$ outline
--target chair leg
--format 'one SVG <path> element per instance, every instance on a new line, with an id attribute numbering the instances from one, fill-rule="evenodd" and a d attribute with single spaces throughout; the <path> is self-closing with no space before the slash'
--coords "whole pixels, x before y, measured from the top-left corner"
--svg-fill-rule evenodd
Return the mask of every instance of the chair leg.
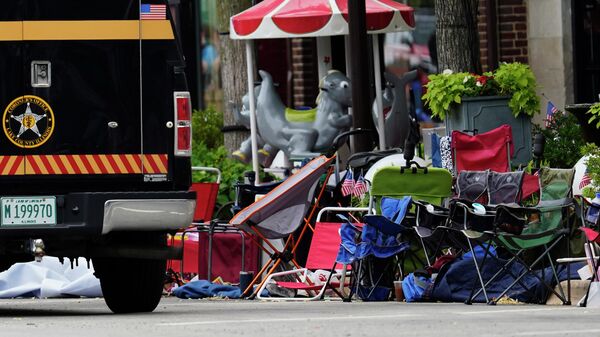
<path id="1" fill-rule="evenodd" d="M 510 275 L 513 279 L 517 279 L 517 276 L 513 274 L 511 270 L 507 268 L 513 263 L 513 262 L 517 260 L 516 256 L 518 256 L 524 251 L 522 250 L 514 253 L 512 258 L 502 265 L 500 270 L 493 275 L 484 285 L 486 287 L 504 273 Z M 525 286 L 519 279 L 519 283 L 523 288 L 532 293 L 532 291 Z M 471 298 L 476 298 L 482 291 L 480 288 Z M 489 256 L 493 258 L 500 262 L 498 258 L 493 255 Z M 496 304 L 492 301 L 487 304 Z"/>
<path id="2" fill-rule="evenodd" d="M 469 245 L 471 253 L 478 277 L 480 283 L 482 287 L 482 289 L 486 302 L 490 302 L 489 301 L 483 280 L 480 270 L 479 266 L 476 259 L 474 250 L 470 240 L 468 238 L 467 241 Z"/>
<path id="3" fill-rule="evenodd" d="M 553 273 L 553 275 L 557 283 L 560 293 L 562 296 L 561 300 L 563 303 L 563 305 L 570 305 L 570 302 L 566 297 L 558 276 L 556 269 L 551 256 L 549 255 L 551 254 L 547 254 L 548 259 Z M 544 245 L 544 246 L 547 251 L 547 245 Z M 568 278 L 570 278 L 570 275 L 568 275 Z"/>
<path id="4" fill-rule="evenodd" d="M 541 260 L 543 260 L 544 256 L 549 254 L 549 251 L 561 240 L 557 240 L 548 248 L 530 265 L 526 264 L 518 255 L 514 255 L 517 261 L 527 267 L 526 271 L 519 275 L 520 276 L 504 290 L 494 302 L 495 304 L 500 299 L 518 283 L 520 283 L 523 287 L 523 284 L 519 282 L 522 278 L 529 274 L 533 275 L 535 277 L 543 283 L 545 287 L 553 293 L 558 297 L 564 302 L 565 300 L 564 295 L 562 296 L 558 293 L 541 277 L 534 272 L 533 269 Z M 530 290 L 529 288 L 525 287 L 525 289 Z M 558 282 L 558 279 L 555 280 Z"/>
<path id="5" fill-rule="evenodd" d="M 471 305 L 474 298 L 473 296 L 476 288 L 477 280 L 474 280 L 473 283 L 472 289 L 468 299 L 464 302 L 466 303 L 464 304 Z M 484 265 L 491 246 L 491 239 L 487 244 L 486 248 L 481 264 L 479 268 L 482 269 Z M 486 284 L 482 284 L 482 288 L 480 289 L 484 289 L 486 285 Z M 487 295 L 488 294 L 484 293 L 486 297 L 486 302 L 488 302 Z M 482 276 L 480 279 L 481 281 L 482 282 Z M 474 257 L 474 253 L 473 251 L 473 255 Z M 476 259 L 474 262 L 476 263 Z"/>

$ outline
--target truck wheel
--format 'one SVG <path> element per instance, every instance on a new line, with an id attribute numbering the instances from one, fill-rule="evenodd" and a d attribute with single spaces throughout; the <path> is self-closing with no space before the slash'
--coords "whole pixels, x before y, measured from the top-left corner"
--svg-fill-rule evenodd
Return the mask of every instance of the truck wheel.
<path id="1" fill-rule="evenodd" d="M 99 278 L 105 302 L 112 312 L 117 313 L 152 312 L 156 308 L 162 296 L 166 266 L 166 260 L 161 260 L 130 258 L 95 258 L 93 261 L 96 272 L 96 276 Z M 155 243 L 154 248 L 164 243 L 166 246 L 166 239 L 164 235 L 160 235 L 161 243 Z"/>

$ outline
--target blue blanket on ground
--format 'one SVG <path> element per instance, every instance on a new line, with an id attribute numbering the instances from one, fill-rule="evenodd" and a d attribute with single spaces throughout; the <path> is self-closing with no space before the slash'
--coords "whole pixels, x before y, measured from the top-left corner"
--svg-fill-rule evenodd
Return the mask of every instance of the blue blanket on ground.
<path id="1" fill-rule="evenodd" d="M 194 299 L 210 297 L 226 297 L 232 299 L 239 299 L 241 296 L 241 290 L 236 286 L 218 284 L 214 284 L 206 280 L 196 280 L 198 281 L 193 281 L 186 284 L 173 290 L 173 294 L 179 298 L 186 299 Z"/>
<path id="2" fill-rule="evenodd" d="M 434 286 L 431 299 L 435 301 L 452 302 L 464 302 L 469 296 L 475 281 L 478 290 L 480 285 L 476 271 L 474 267 L 472 257 L 464 255 L 444 267 L 439 273 Z M 516 284 L 507 294 L 510 298 L 527 303 L 544 303 L 549 295 L 549 291 L 539 279 L 530 274 L 522 278 L 522 283 L 532 290 L 528 292 L 522 285 Z M 486 288 L 489 299 L 497 297 L 514 281 L 513 277 L 505 273 L 502 277 L 498 278 Z M 488 257 L 482 270 L 482 275 L 484 282 L 490 279 L 501 267 L 507 260 L 498 260 Z M 536 272 L 541 276 L 552 286 L 554 286 L 551 267 Z M 525 266 L 515 261 L 509 268 L 514 275 L 519 275 L 525 270 Z M 577 269 L 581 268 L 582 264 L 570 264 L 570 279 L 579 279 Z M 560 265 L 557 269 L 559 280 L 563 281 L 568 278 L 566 265 Z M 484 303 L 485 299 L 482 292 L 475 298 L 474 302 Z M 478 254 L 479 265 L 482 257 Z"/>

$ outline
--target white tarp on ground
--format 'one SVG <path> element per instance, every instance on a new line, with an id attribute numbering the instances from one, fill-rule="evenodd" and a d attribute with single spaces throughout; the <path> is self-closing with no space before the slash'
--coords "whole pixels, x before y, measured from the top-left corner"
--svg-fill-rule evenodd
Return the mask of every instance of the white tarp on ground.
<path id="1" fill-rule="evenodd" d="M 5 271 L 0 274 L 0 298 L 29 297 L 45 298 L 52 297 L 69 297 L 73 296 L 96 297 L 102 296 L 99 280 L 94 275 L 93 267 L 90 262 L 90 269 L 87 268 L 87 262 L 82 258 L 79 259 L 78 267 L 75 263 L 72 270 L 68 259 L 65 259 L 65 263 L 61 264 L 58 258 L 46 256 L 40 263 L 35 261 L 15 264 Z"/>

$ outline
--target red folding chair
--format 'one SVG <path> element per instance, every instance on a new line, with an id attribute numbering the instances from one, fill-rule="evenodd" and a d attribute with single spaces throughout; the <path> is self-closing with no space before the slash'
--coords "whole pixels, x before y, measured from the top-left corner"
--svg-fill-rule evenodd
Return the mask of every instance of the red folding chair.
<path id="1" fill-rule="evenodd" d="M 342 223 L 316 222 L 313 235 L 306 263 L 306 267 L 270 274 L 257 293 L 257 299 L 276 301 L 284 300 L 295 301 L 317 300 L 323 298 L 326 288 L 329 287 L 336 292 L 338 296 L 343 297 L 342 293 L 337 290 L 345 279 L 341 273 L 345 273 L 346 267 L 339 264 L 334 266 L 340 245 L 340 236 L 338 232 Z M 263 297 L 261 295 L 266 287 L 274 282 L 279 287 L 294 290 L 303 290 L 310 294 L 314 294 L 314 296 L 304 297 Z M 311 272 L 318 270 L 326 270 L 335 275 L 336 280 L 331 282 L 332 275 L 314 275 L 318 280 L 312 280 L 309 276 Z M 290 275 L 300 279 L 297 281 L 274 281 L 274 280 L 286 275 Z M 342 270 L 343 272 L 338 274 L 334 270 Z"/>
<path id="2" fill-rule="evenodd" d="M 452 151 L 454 159 L 454 165 L 456 176 L 463 170 L 480 171 L 489 169 L 496 172 L 507 172 L 511 170 L 510 163 L 510 159 L 514 152 L 511 127 L 507 124 L 484 133 L 471 135 L 467 133 L 456 130 L 452 132 Z"/>

